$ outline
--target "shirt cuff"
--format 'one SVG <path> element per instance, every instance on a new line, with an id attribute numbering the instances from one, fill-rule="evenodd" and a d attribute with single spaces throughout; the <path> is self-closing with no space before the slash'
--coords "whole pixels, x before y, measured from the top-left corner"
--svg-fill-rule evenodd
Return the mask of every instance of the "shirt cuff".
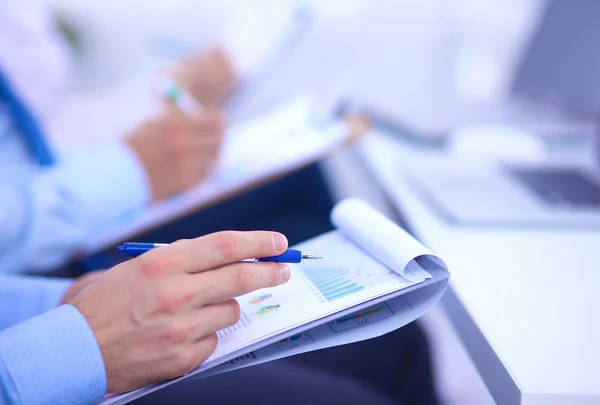
<path id="1" fill-rule="evenodd" d="M 67 187 L 72 190 L 86 210 L 87 217 L 95 219 L 96 224 L 103 224 L 120 216 L 125 213 L 145 206 L 150 200 L 150 187 L 143 166 L 133 151 L 121 141 L 114 141 L 93 149 L 66 150 L 61 161 L 59 170 L 63 171 L 62 176 Z"/>
<path id="2" fill-rule="evenodd" d="M 107 388 L 106 373 L 101 352 L 94 335 L 84 316 L 72 305 L 64 305 L 45 314 L 31 319 L 5 331 L 0 334 L 0 383 L 10 398 L 15 399 L 11 403 L 38 404 L 57 404 L 70 405 L 95 403 L 103 398 Z"/>
<path id="3" fill-rule="evenodd" d="M 3 275 L 0 281 L 0 331 L 8 328 L 33 317 L 54 309 L 58 306 L 66 291 L 72 284 L 73 280 L 69 279 L 59 279 L 29 276 Z M 22 302 L 24 305 L 5 305 L 10 302 Z"/>

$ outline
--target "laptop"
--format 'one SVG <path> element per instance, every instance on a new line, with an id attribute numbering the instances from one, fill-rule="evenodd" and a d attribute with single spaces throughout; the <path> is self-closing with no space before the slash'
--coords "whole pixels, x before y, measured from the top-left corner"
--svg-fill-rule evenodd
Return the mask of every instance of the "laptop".
<path id="1" fill-rule="evenodd" d="M 414 185 L 432 205 L 451 222 L 474 225 L 490 225 L 592 227 L 600 227 L 600 127 L 599 118 L 592 130 L 595 156 L 595 164 L 583 164 L 583 158 L 574 158 L 560 165 L 552 161 L 543 164 L 470 166 L 464 163 L 458 165 L 447 162 L 417 170 L 409 175 Z M 562 57 L 555 60 L 555 65 L 560 65 L 560 69 L 547 68 L 540 62 L 549 51 L 539 44 L 525 58 L 520 74 L 516 77 L 514 87 L 522 92 L 542 97 L 552 95 L 563 103 L 563 107 L 592 120 L 600 110 L 600 47 L 595 43 L 600 36 L 600 2 L 593 0 L 557 0 L 549 2 L 545 18 L 546 24 L 536 36 L 554 39 L 554 47 L 560 50 Z M 562 36 L 547 26 L 555 24 L 559 19 L 564 27 L 577 32 L 577 41 L 571 31 Z"/>
<path id="2" fill-rule="evenodd" d="M 594 119 L 590 115 L 600 110 L 600 82 L 592 80 L 600 69 L 600 55 L 591 51 L 597 46 L 597 40 L 600 36 L 600 2 L 593 0 L 547 0 L 543 8 L 523 53 L 517 64 L 505 99 L 486 104 L 459 99 L 456 94 L 450 94 L 450 90 L 426 91 L 427 86 L 423 85 L 424 91 L 411 99 L 409 103 L 399 100 L 395 103 L 388 103 L 384 106 L 366 103 L 357 107 L 383 129 L 394 132 L 403 137 L 414 137 L 423 142 L 443 146 L 448 132 L 463 125 L 484 123 L 516 126 L 549 137 L 577 136 L 590 127 Z"/>
<path id="3" fill-rule="evenodd" d="M 574 162 L 574 164 L 552 165 L 554 164 L 509 166 L 478 166 L 441 164 L 434 167 L 423 167 L 406 174 L 410 182 L 428 204 L 451 224 L 468 226 L 537 227 L 596 228 L 600 227 L 600 166 L 583 165 Z M 596 135 L 600 139 L 600 129 Z"/>

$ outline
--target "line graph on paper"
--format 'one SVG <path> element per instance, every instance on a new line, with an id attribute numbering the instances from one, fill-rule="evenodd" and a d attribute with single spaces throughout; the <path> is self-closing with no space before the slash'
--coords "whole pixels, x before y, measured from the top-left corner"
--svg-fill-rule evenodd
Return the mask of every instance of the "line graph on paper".
<path id="1" fill-rule="evenodd" d="M 391 271 L 382 271 L 379 267 L 371 270 L 359 266 L 351 267 L 347 266 L 329 267 L 327 268 L 312 266 L 303 267 L 303 272 L 308 279 L 312 282 L 316 290 L 314 295 L 318 295 L 322 302 L 330 302 L 370 287 L 387 281 L 396 277 Z"/>

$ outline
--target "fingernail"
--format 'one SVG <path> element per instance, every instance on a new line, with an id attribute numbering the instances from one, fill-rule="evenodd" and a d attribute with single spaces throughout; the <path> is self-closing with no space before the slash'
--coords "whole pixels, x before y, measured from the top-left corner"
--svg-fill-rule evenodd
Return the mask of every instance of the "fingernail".
<path id="1" fill-rule="evenodd" d="M 288 243 L 287 239 L 284 235 L 277 233 L 276 232 L 273 236 L 273 240 L 274 246 L 276 250 L 282 252 L 287 249 Z"/>
<path id="2" fill-rule="evenodd" d="M 280 280 L 282 280 L 282 283 L 288 282 L 291 277 L 291 272 L 290 268 L 287 264 L 283 263 L 278 263 L 278 267 L 280 274 Z"/>

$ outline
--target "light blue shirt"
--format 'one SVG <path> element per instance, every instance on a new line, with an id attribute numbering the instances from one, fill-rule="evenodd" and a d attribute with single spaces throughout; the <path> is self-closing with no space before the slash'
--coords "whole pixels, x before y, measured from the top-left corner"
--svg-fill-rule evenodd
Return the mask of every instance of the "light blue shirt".
<path id="1" fill-rule="evenodd" d="M 67 261 L 76 251 L 79 242 L 99 226 L 104 225 L 130 211 L 141 208 L 147 204 L 149 197 L 146 175 L 135 154 L 126 145 L 119 141 L 108 142 L 100 147 L 56 150 L 59 163 L 48 169 L 37 167 L 23 141 L 22 135 L 16 131 L 4 106 L 0 102 L 0 223 L 2 227 L 0 234 L 0 272 L 16 273 L 25 271 L 42 272 L 60 265 Z"/>
<path id="2" fill-rule="evenodd" d="M 106 373 L 101 352 L 94 335 L 85 318 L 75 307 L 68 305 L 56 307 L 71 281 L 19 276 L 0 275 L 0 405 L 81 405 L 94 404 L 103 398 L 106 391 Z"/>

